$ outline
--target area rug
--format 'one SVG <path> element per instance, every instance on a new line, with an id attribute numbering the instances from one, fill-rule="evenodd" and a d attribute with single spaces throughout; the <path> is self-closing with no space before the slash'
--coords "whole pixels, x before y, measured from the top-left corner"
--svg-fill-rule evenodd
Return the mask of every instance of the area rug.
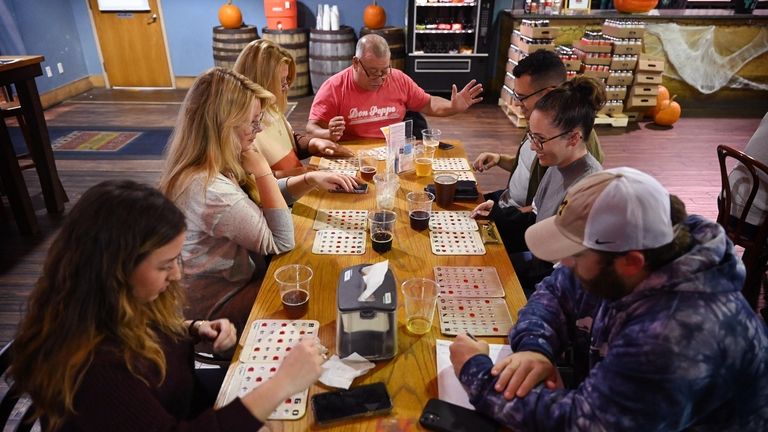
<path id="1" fill-rule="evenodd" d="M 95 127 L 64 127 L 50 126 L 48 130 L 55 159 L 83 159 L 98 160 L 121 159 L 161 159 L 172 129 L 168 128 L 153 128 Z M 16 153 L 26 152 L 26 147 L 21 130 L 16 127 L 10 127 L 9 131 Z"/>

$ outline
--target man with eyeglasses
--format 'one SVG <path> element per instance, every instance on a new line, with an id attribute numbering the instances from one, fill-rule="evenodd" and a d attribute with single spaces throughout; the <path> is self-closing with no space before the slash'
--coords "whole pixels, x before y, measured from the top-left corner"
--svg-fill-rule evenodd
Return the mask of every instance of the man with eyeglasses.
<path id="1" fill-rule="evenodd" d="M 530 134 L 526 134 L 515 155 L 484 152 L 477 157 L 473 164 L 477 171 L 482 172 L 496 166 L 510 172 L 508 187 L 485 195 L 487 201 L 474 208 L 473 217 L 488 217 L 496 222 L 500 230 L 504 230 L 503 226 L 530 225 L 536 220 L 532 210 L 533 199 L 548 167 L 542 165 L 531 147 Z M 566 81 L 567 76 L 565 66 L 554 52 L 539 50 L 519 61 L 512 73 L 516 77 L 513 92 L 513 102 L 520 110 L 528 122 L 535 105 L 545 95 Z M 525 250 L 524 229 L 512 230 L 506 235 L 502 234 L 509 253 Z M 594 128 L 586 141 L 587 149 L 601 164 L 605 158 Z"/>
<path id="2" fill-rule="evenodd" d="M 428 94 L 403 72 L 390 67 L 390 49 L 385 39 L 375 34 L 368 34 L 359 39 L 351 66 L 329 78 L 319 89 L 312 104 L 306 129 L 307 133 L 313 136 L 335 141 L 364 138 L 382 138 L 381 127 L 402 121 L 407 110 L 431 116 L 448 116 L 466 111 L 469 107 L 481 101 L 482 85 L 472 80 L 460 92 L 454 84 L 450 100 Z"/>

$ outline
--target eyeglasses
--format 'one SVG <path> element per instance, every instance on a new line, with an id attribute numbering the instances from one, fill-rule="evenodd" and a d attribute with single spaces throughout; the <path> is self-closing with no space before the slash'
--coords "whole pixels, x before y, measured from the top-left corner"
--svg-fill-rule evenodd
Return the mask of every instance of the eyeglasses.
<path id="1" fill-rule="evenodd" d="M 542 139 L 535 135 L 529 130 L 526 133 L 526 138 L 535 145 L 538 150 L 543 150 L 543 144 L 564 136 L 574 131 L 572 130 L 567 131 L 553 137 L 545 139 Z"/>
<path id="2" fill-rule="evenodd" d="M 290 89 L 289 88 L 291 84 L 292 83 L 287 80 L 283 80 L 285 81 L 281 81 L 281 88 L 284 90 Z"/>
<path id="3" fill-rule="evenodd" d="M 554 86 L 549 86 L 540 89 L 528 95 L 524 96 L 519 95 L 513 88 L 512 93 L 512 97 L 520 103 L 521 103 L 525 100 L 541 92 L 552 88 Z"/>
<path id="4" fill-rule="evenodd" d="M 362 68 L 367 78 L 371 79 L 386 78 L 390 74 L 391 70 L 391 66 L 388 66 L 380 71 L 376 70 L 369 72 L 363 64 L 361 60 L 355 57 L 355 59 Z"/>
<path id="5" fill-rule="evenodd" d="M 259 115 L 257 120 L 251 122 L 251 129 L 252 133 L 256 133 L 262 131 L 262 122 L 264 118 L 265 112 L 266 111 L 261 111 Z"/>

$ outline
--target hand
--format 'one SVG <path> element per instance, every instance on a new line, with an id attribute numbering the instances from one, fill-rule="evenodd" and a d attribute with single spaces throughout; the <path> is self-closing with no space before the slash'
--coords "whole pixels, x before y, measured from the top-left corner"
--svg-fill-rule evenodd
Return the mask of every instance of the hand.
<path id="1" fill-rule="evenodd" d="M 470 215 L 470 217 L 474 219 L 481 218 L 487 218 L 492 210 L 494 205 L 494 200 L 488 200 L 480 204 L 473 209 Z"/>
<path id="2" fill-rule="evenodd" d="M 345 121 L 343 116 L 336 116 L 331 119 L 328 124 L 328 128 L 330 135 L 331 141 L 338 141 L 343 135 L 345 127 Z"/>
<path id="3" fill-rule="evenodd" d="M 501 154 L 495 153 L 483 152 L 477 157 L 473 163 L 474 169 L 479 172 L 483 172 L 497 165 L 501 158 Z"/>
<path id="4" fill-rule="evenodd" d="M 488 344 L 483 341 L 475 341 L 464 333 L 460 333 L 449 347 L 450 351 L 450 358 L 453 365 L 456 376 L 458 377 L 463 366 L 468 360 L 478 354 L 488 354 L 489 350 Z"/>
<path id="5" fill-rule="evenodd" d="M 198 334 L 202 341 L 213 341 L 213 351 L 217 354 L 222 354 L 227 352 L 233 348 L 237 340 L 237 331 L 233 324 L 225 318 L 209 321 L 200 321 L 201 323 L 197 330 Z"/>
<path id="6" fill-rule="evenodd" d="M 323 155 L 341 157 L 347 157 L 354 156 L 354 153 L 345 147 L 338 144 L 333 141 L 320 138 L 312 138 L 309 142 L 308 146 L 309 148 L 309 153 L 313 155 Z"/>
<path id="7" fill-rule="evenodd" d="M 358 183 L 355 178 L 343 174 L 321 171 L 315 171 L 306 173 L 307 181 L 317 186 L 322 190 L 342 189 L 347 192 L 352 192 L 354 188 Z"/>
<path id="8" fill-rule="evenodd" d="M 472 79 L 469 83 L 468 82 L 460 92 L 457 92 L 457 88 L 455 84 L 452 85 L 452 90 L 450 103 L 455 113 L 466 111 L 470 106 L 482 101 L 483 98 L 479 96 L 483 90 L 482 84 L 476 84 L 476 80 Z"/>
<path id="9" fill-rule="evenodd" d="M 266 173 L 271 172 L 271 168 L 262 154 L 257 151 L 253 148 L 241 153 L 241 163 L 246 172 L 255 176 L 259 177 Z"/>
<path id="10" fill-rule="evenodd" d="M 305 337 L 296 345 L 291 350 L 284 359 L 273 379 L 281 381 L 281 385 L 278 387 L 287 389 L 287 394 L 292 395 L 305 389 L 317 381 L 322 373 L 322 364 L 325 360 L 325 349 L 315 337 Z"/>
<path id="11" fill-rule="evenodd" d="M 498 361 L 491 370 L 491 374 L 498 377 L 495 390 L 502 393 L 506 399 L 510 400 L 515 397 L 524 397 L 538 384 L 543 381 L 547 388 L 554 389 L 562 386 L 557 370 L 547 357 L 537 352 L 523 351 L 513 354 Z"/>

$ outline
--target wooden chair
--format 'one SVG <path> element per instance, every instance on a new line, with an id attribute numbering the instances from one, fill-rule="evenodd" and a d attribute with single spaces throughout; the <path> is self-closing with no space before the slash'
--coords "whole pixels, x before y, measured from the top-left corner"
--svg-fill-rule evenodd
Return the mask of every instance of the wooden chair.
<path id="1" fill-rule="evenodd" d="M 760 292 L 762 279 L 765 273 L 768 260 L 768 249 L 765 244 L 768 236 L 768 217 L 764 217 L 760 224 L 756 226 L 748 223 L 747 218 L 761 184 L 759 176 L 763 176 L 768 179 L 768 166 L 740 151 L 724 145 L 718 145 L 717 150 L 721 175 L 721 191 L 718 201 L 718 216 L 717 221 L 725 230 L 729 238 L 736 244 L 744 248 L 742 259 L 746 268 L 746 278 L 742 292 L 744 296 L 752 307 L 756 309 Z M 740 215 L 732 216 L 731 211 L 733 200 L 732 186 L 729 180 L 729 173 L 726 166 L 726 161 L 729 157 L 734 159 L 746 168 L 752 179 L 752 187 Z"/>
<path id="2" fill-rule="evenodd" d="M 8 389 L 3 396 L 0 402 L 0 424 L 3 430 L 12 430 L 20 432 L 27 432 L 31 430 L 35 424 L 39 424 L 39 421 L 33 422 L 29 421 L 34 411 L 34 406 L 31 402 L 28 397 L 19 394 L 18 388 L 11 382 Z M 12 348 L 13 340 L 0 350 L 0 375 L 5 383 L 6 380 L 6 372 L 12 361 Z"/>

